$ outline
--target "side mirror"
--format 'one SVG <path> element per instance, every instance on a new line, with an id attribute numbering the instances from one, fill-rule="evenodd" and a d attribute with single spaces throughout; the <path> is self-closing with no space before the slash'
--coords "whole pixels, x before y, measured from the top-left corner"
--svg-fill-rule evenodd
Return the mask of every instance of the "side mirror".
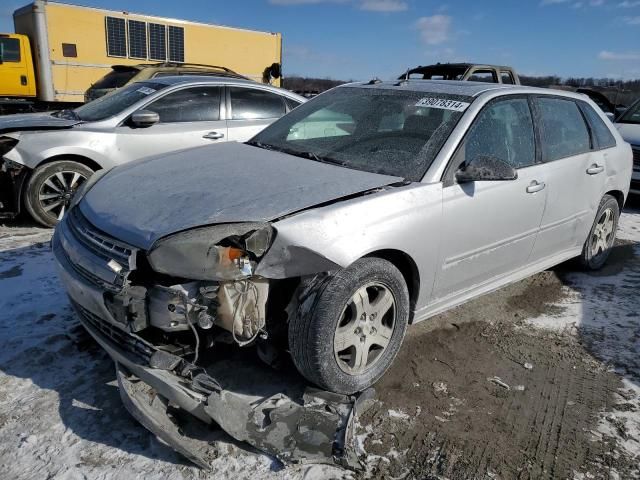
<path id="1" fill-rule="evenodd" d="M 134 112 L 131 116 L 131 123 L 136 127 L 144 128 L 149 127 L 159 122 L 160 119 L 158 113 L 148 110 L 141 110 Z"/>
<path id="2" fill-rule="evenodd" d="M 474 159 L 465 166 L 457 171 L 455 175 L 457 183 L 465 183 L 477 181 L 494 181 L 513 180 L 517 179 L 517 170 L 503 160 L 490 156 L 481 156 Z"/>

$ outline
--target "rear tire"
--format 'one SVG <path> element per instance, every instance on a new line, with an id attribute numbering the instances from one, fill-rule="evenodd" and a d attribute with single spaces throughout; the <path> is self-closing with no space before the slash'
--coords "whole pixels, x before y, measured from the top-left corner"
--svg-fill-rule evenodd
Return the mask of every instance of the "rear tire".
<path id="1" fill-rule="evenodd" d="M 620 212 L 619 204 L 615 198 L 609 195 L 605 195 L 600 202 L 593 225 L 585 242 L 579 260 L 582 267 L 586 270 L 597 270 L 603 267 L 614 245 Z"/>
<path id="2" fill-rule="evenodd" d="M 41 166 L 35 169 L 28 182 L 23 196 L 24 206 L 34 220 L 44 226 L 53 228 L 63 216 L 77 188 L 93 174 L 93 170 L 82 164 L 72 161 L 55 161 Z"/>
<path id="3" fill-rule="evenodd" d="M 374 384 L 387 370 L 397 355 L 404 337 L 409 319 L 410 308 L 408 289 L 401 272 L 388 261 L 377 258 L 361 258 L 347 268 L 338 272 L 320 287 L 310 309 L 303 309 L 290 321 L 288 332 L 290 350 L 294 363 L 302 375 L 321 388 L 338 393 L 349 394 L 364 390 Z"/>

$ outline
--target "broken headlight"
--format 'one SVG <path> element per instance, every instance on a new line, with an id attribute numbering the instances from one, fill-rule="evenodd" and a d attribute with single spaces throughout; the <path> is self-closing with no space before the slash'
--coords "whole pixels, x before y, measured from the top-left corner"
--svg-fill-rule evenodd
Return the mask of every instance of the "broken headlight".
<path id="1" fill-rule="evenodd" d="M 169 236 L 157 242 L 148 253 L 148 260 L 155 272 L 196 280 L 237 280 L 251 276 L 259 260 L 268 249 L 273 238 L 273 229 L 268 223 L 249 223 L 227 224 L 195 229 Z"/>

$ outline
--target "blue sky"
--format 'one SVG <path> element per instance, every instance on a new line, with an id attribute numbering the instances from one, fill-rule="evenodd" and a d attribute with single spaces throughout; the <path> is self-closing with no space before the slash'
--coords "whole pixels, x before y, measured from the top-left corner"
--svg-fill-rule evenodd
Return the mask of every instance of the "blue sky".
<path id="1" fill-rule="evenodd" d="M 521 73 L 531 75 L 589 76 L 621 78 L 640 78 L 640 0 L 460 0 L 456 1 L 418 0 L 238 0 L 231 2 L 220 0 L 78 0 L 72 3 L 263 30 L 282 32 L 284 41 L 284 75 L 296 74 L 343 79 L 391 78 L 412 66 L 440 61 L 470 61 L 513 65 Z M 0 9 L 0 31 L 13 31 L 11 11 L 27 2 L 3 0 Z"/>

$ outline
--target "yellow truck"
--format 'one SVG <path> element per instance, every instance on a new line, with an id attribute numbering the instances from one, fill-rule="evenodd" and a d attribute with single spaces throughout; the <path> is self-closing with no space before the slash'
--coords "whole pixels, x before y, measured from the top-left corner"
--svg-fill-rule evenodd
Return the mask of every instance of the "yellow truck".
<path id="1" fill-rule="evenodd" d="M 112 65 L 134 65 L 160 63 L 222 65 L 242 75 L 259 81 L 269 77 L 269 71 L 280 71 L 282 56 L 282 37 L 280 33 L 255 31 L 196 22 L 73 5 L 44 0 L 37 0 L 17 10 L 13 13 L 15 33 L 0 34 L 0 107 L 5 111 L 27 105 L 43 108 L 60 108 L 64 105 L 83 103 L 86 90 L 111 70 Z M 279 78 L 272 82 L 279 86 Z"/>

